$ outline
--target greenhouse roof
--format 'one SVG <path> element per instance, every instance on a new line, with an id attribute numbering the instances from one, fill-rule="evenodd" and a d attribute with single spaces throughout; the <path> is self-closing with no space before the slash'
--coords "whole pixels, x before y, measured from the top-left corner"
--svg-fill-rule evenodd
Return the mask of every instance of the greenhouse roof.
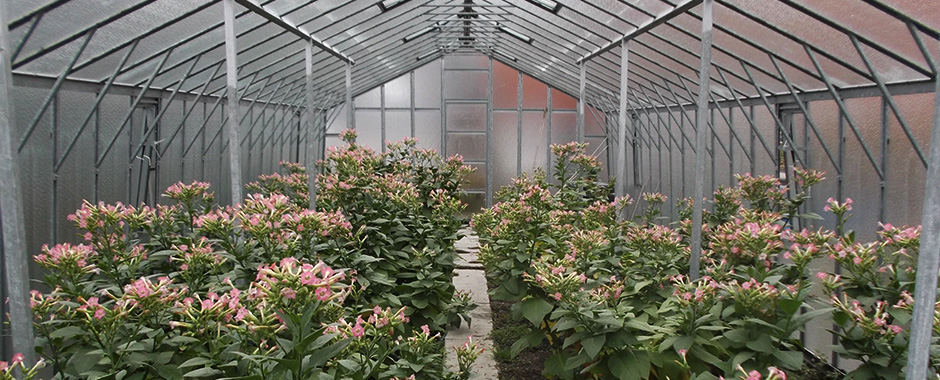
<path id="1" fill-rule="evenodd" d="M 584 67 L 585 102 L 603 111 L 616 111 L 620 92 L 621 41 L 629 41 L 629 107 L 695 104 L 701 46 L 702 2 L 667 0 L 381 0 L 235 0 L 239 89 L 244 96 L 270 102 L 305 104 L 305 49 L 309 42 L 314 47 L 313 62 L 318 106 L 330 107 L 346 101 L 346 65 L 351 62 L 352 96 L 359 95 L 445 54 L 481 53 L 572 95 L 580 93 L 580 70 Z M 931 1 L 883 0 L 781 0 L 777 1 L 717 0 L 714 6 L 714 31 L 710 90 L 713 101 L 727 101 L 794 92 L 810 96 L 851 89 L 879 92 L 884 86 L 914 86 L 908 91 L 930 92 L 940 27 L 940 15 Z M 68 79 L 103 84 L 112 79 L 115 84 L 220 95 L 225 90 L 225 39 L 222 1 L 208 0 L 22 0 L 9 3 L 14 72 L 21 78 L 52 80 L 66 74 Z"/>

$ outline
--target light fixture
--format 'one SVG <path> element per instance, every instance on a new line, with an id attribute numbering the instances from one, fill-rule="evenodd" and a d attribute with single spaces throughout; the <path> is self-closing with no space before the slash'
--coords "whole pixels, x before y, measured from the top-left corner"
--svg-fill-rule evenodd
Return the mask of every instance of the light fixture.
<path id="1" fill-rule="evenodd" d="M 434 26 L 433 26 L 415 32 L 407 36 L 406 36 L 402 39 L 403 43 L 406 43 L 438 29 L 438 27 Z"/>
<path id="2" fill-rule="evenodd" d="M 382 10 L 380 11 L 385 12 L 403 4 L 410 0 L 385 0 L 376 4 Z"/>
<path id="3" fill-rule="evenodd" d="M 556 1 L 548 0 L 528 0 L 529 2 L 539 6 L 553 13 L 557 13 L 561 8 L 561 4 Z"/>
<path id="4" fill-rule="evenodd" d="M 421 55 L 416 58 L 417 61 L 420 61 L 430 57 L 434 55 L 438 52 L 438 49 L 434 49 L 436 50 L 432 50 Z"/>
<path id="5" fill-rule="evenodd" d="M 504 58 L 513 62 L 517 62 L 519 60 L 515 57 L 502 52 L 501 50 L 493 49 L 492 51 L 498 55 Z"/>
<path id="6" fill-rule="evenodd" d="M 496 27 L 498 30 L 522 41 L 530 45 L 533 41 L 533 39 L 514 30 L 503 26 Z"/>

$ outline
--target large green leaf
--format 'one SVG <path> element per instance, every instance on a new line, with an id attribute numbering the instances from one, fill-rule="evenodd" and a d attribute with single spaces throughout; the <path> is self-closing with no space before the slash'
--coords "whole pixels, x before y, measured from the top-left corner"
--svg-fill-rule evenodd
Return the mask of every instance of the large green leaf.
<path id="1" fill-rule="evenodd" d="M 538 326 L 540 325 L 546 315 L 551 312 L 554 306 L 542 298 L 530 298 L 522 302 L 521 306 L 521 310 L 523 317 L 530 321 L 533 325 Z"/>
<path id="2" fill-rule="evenodd" d="M 606 335 L 596 335 L 584 339 L 581 341 L 582 347 L 585 352 L 592 360 L 595 359 L 600 352 L 603 348 L 606 341 Z"/>
<path id="3" fill-rule="evenodd" d="M 207 367 L 203 367 L 189 372 L 183 375 L 185 377 L 203 377 L 216 376 L 222 374 L 222 371 L 212 368 Z"/>

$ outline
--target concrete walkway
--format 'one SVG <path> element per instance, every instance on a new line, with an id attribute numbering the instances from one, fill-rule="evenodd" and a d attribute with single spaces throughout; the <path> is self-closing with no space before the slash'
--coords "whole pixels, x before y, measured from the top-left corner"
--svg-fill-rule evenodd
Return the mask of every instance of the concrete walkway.
<path id="1" fill-rule="evenodd" d="M 456 248 L 460 257 L 457 261 L 458 268 L 455 274 L 454 283 L 457 290 L 471 291 L 473 300 L 478 306 L 471 314 L 472 322 L 469 329 L 464 322 L 459 329 L 449 328 L 445 342 L 447 353 L 447 366 L 453 371 L 457 371 L 456 356 L 452 347 L 464 344 L 468 336 L 472 336 L 474 341 L 479 343 L 485 350 L 477 360 L 473 368 L 475 375 L 472 379 L 491 380 L 498 379 L 497 365 L 493 355 L 493 345 L 489 338 L 489 334 L 492 329 L 492 320 L 490 304 L 488 296 L 485 275 L 482 265 L 477 261 L 478 243 L 476 236 L 472 235 L 470 230 L 464 230 L 465 237 L 456 243 Z"/>

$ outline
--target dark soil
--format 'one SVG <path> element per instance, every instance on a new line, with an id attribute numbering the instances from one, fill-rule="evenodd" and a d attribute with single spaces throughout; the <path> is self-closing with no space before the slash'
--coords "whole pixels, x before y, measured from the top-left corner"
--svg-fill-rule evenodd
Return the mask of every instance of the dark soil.
<path id="1" fill-rule="evenodd" d="M 494 355 L 497 361 L 500 380 L 541 380 L 546 379 L 542 374 L 545 359 L 550 355 L 549 349 L 545 343 L 541 346 L 528 349 L 520 353 L 514 358 L 510 358 L 510 347 L 528 330 L 527 321 L 513 320 L 511 310 L 514 303 L 510 302 L 491 300 L 491 307 L 493 322 L 493 329 L 489 336 L 494 344 Z M 488 287 L 492 289 L 492 282 L 488 280 Z"/>

